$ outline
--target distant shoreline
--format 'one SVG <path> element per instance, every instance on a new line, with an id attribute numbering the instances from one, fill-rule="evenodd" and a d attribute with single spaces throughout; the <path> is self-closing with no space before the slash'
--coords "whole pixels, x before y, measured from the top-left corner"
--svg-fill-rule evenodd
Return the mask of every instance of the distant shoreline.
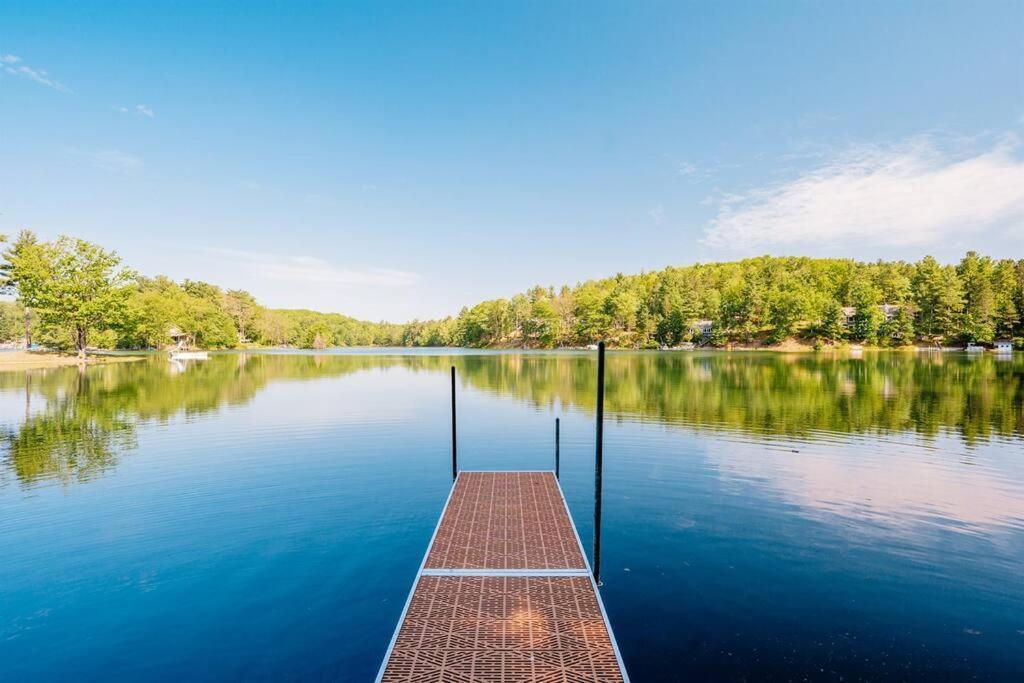
<path id="1" fill-rule="evenodd" d="M 141 360 L 144 356 L 122 355 L 87 355 L 85 359 L 80 359 L 77 355 L 54 352 L 17 350 L 0 352 L 0 371 L 23 370 L 84 365 L 91 365 Z"/>

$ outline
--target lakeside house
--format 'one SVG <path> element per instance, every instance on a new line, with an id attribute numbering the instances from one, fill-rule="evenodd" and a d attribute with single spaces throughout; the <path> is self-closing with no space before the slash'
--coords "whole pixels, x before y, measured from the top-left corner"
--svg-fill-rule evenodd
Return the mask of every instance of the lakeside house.
<path id="1" fill-rule="evenodd" d="M 895 319 L 901 307 L 898 305 L 883 304 L 878 306 L 879 309 L 883 316 L 883 318 L 886 322 L 890 322 Z"/>
<path id="2" fill-rule="evenodd" d="M 168 335 L 174 344 L 174 348 L 179 350 L 189 348 L 194 345 L 194 336 L 188 333 L 182 331 L 178 328 L 173 326 L 168 329 Z"/>
<path id="3" fill-rule="evenodd" d="M 890 322 L 896 318 L 901 307 L 900 305 L 884 304 L 876 306 L 882 317 L 885 322 Z M 857 313 L 857 308 L 850 306 L 846 306 L 841 308 L 844 318 L 843 324 L 847 327 L 853 327 Z"/>
<path id="4" fill-rule="evenodd" d="M 1012 353 L 1013 347 L 1012 340 L 1006 339 L 1000 339 L 995 341 L 994 346 L 994 351 L 997 353 Z"/>
<path id="5" fill-rule="evenodd" d="M 697 320 L 692 322 L 689 327 L 690 332 L 696 335 L 699 334 L 702 339 L 708 339 L 712 336 L 714 325 L 713 320 Z"/>

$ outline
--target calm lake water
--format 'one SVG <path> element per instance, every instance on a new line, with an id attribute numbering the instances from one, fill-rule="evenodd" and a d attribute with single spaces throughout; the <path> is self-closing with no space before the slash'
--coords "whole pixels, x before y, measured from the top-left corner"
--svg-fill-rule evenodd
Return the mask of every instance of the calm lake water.
<path id="1" fill-rule="evenodd" d="M 460 458 L 463 469 L 552 468 L 554 417 L 562 417 L 562 484 L 584 541 L 592 536 L 594 357 L 583 353 L 374 352 L 335 354 L 225 354 L 181 367 L 159 357 L 138 363 L 0 374 L 0 680 L 373 680 L 450 485 L 448 367 L 457 366 L 460 380 Z M 1024 680 L 1024 357 L 865 353 L 863 357 L 708 353 L 610 353 L 608 368 L 603 556 L 604 601 L 633 681 L 892 680 Z"/>

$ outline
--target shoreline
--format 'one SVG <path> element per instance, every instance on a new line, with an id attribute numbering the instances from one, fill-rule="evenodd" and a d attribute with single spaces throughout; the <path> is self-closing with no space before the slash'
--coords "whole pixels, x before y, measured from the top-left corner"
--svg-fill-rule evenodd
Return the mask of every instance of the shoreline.
<path id="1" fill-rule="evenodd" d="M 0 352 L 0 372 L 18 370 L 28 370 L 74 366 L 83 366 L 141 360 L 144 356 L 124 355 L 106 355 L 88 354 L 84 359 L 80 359 L 77 355 L 43 351 L 29 351 L 20 350 Z"/>

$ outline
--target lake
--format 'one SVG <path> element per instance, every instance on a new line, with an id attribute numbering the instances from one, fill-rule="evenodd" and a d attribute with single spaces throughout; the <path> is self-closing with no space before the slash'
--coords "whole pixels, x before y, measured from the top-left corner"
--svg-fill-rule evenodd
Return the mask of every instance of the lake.
<path id="1" fill-rule="evenodd" d="M 373 680 L 450 486 L 449 366 L 459 373 L 459 464 L 465 469 L 551 469 L 555 416 L 562 419 L 562 485 L 585 545 L 592 538 L 595 360 L 593 352 L 354 351 L 341 353 L 223 353 L 203 362 L 173 365 L 160 356 L 142 362 L 0 374 L 0 680 Z M 1024 664 L 1024 356 L 864 353 L 862 358 L 817 354 L 621 352 L 608 355 L 602 555 L 603 599 L 633 681 L 892 680 L 1022 680 Z"/>

